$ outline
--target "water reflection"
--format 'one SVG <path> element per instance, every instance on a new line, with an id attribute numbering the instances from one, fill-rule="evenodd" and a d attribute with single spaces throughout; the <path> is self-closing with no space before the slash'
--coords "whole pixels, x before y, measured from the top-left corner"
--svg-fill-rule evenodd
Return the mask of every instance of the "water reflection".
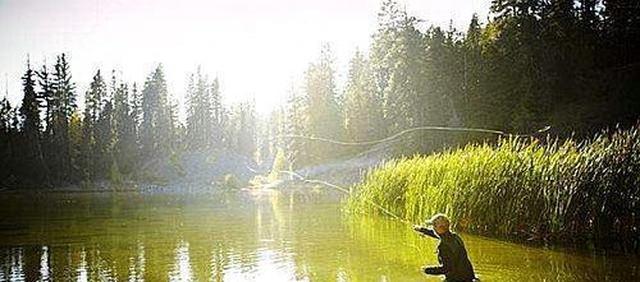
<path id="1" fill-rule="evenodd" d="M 176 249 L 174 269 L 169 274 L 169 281 L 193 281 L 192 270 L 189 255 L 189 244 L 181 240 Z"/>
<path id="2" fill-rule="evenodd" d="M 11 248 L 5 251 L 2 265 L 0 267 L 0 281 L 25 281 L 25 275 L 23 269 L 23 249 L 19 247 L 17 248 Z"/>
<path id="3" fill-rule="evenodd" d="M 49 259 L 49 257 L 48 247 L 43 245 L 42 249 L 42 253 L 40 259 L 40 269 L 39 274 L 40 272 L 40 277 L 39 281 L 44 282 L 46 282 L 50 281 Z"/>
<path id="4" fill-rule="evenodd" d="M 84 248 L 83 248 L 80 253 L 80 263 L 76 271 L 77 275 L 77 281 L 80 282 L 84 282 L 88 281 L 87 267 L 86 256 L 86 252 Z"/>
<path id="5" fill-rule="evenodd" d="M 215 244 L 211 252 L 210 266 L 211 272 L 211 276 L 209 281 L 217 281 L 215 282 L 223 281 L 224 274 L 224 270 L 228 267 L 229 263 L 228 256 L 224 251 L 219 243 Z"/>
<path id="6" fill-rule="evenodd" d="M 354 216 L 345 216 L 337 199 L 305 192 L 276 192 L 232 195 L 228 197 L 158 195 L 144 196 L 127 194 L 117 195 L 52 195 L 40 201 L 23 198 L 12 199 L 0 208 L 0 213 L 12 221 L 5 226 L 22 225 L 28 227 L 20 230 L 0 230 L 0 281 L 167 281 L 319 281 L 404 281 L 429 280 L 419 272 L 420 265 L 436 263 L 435 248 L 437 242 L 419 237 L 406 225 L 385 218 Z M 472 261 L 483 281 L 533 281 L 636 280 L 639 276 L 638 259 L 582 255 L 522 246 L 463 234 Z M 441 281 L 435 277 L 429 281 Z"/>
<path id="7" fill-rule="evenodd" d="M 137 245 L 137 249 L 136 256 L 129 257 L 129 269 L 128 282 L 136 282 L 140 281 L 140 282 L 144 281 L 145 271 L 145 251 L 144 246 L 142 242 L 138 241 Z"/>

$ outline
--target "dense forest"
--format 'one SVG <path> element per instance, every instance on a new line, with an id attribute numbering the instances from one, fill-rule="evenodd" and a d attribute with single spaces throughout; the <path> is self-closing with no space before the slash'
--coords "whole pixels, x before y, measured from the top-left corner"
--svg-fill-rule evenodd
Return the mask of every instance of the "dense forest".
<path id="1" fill-rule="evenodd" d="M 380 9 L 377 28 L 368 51 L 356 51 L 350 62 L 346 86 L 337 86 L 333 54 L 329 45 L 322 46 L 319 58 L 310 64 L 300 85 L 291 89 L 287 103 L 265 118 L 256 116 L 254 101 L 232 106 L 222 104 L 218 78 L 211 80 L 198 68 L 191 77 L 187 89 L 187 117 L 184 123 L 177 119 L 178 103 L 172 103 L 161 65 L 150 73 L 143 86 L 119 80 L 113 71 L 109 82 L 98 69 L 84 97 L 84 110 L 77 107 L 79 96 L 71 77 L 69 59 L 63 54 L 58 56 L 55 65 L 34 69 L 28 61 L 22 80 L 24 95 L 20 106 L 11 106 L 6 98 L 0 103 L 0 184 L 7 187 L 42 186 L 106 179 L 136 178 L 136 171 L 151 161 L 171 161 L 184 152 L 212 150 L 233 152 L 250 158 L 268 161 L 278 156 L 294 169 L 347 157 L 363 147 L 341 147 L 328 143 L 288 137 L 298 135 L 356 142 L 383 138 L 406 129 L 421 126 L 444 126 L 494 129 L 517 133 L 532 132 L 551 125 L 550 134 L 561 137 L 572 136 L 582 137 L 612 126 L 633 124 L 639 116 L 640 98 L 640 3 L 633 0 L 492 0 L 490 15 L 485 21 L 473 16 L 466 31 L 435 26 L 425 27 L 421 20 L 408 14 L 394 0 L 385 0 Z M 432 132 L 411 134 L 398 145 L 400 154 L 426 153 L 446 147 L 478 140 L 482 136 L 467 134 L 439 135 Z"/>
<path id="2" fill-rule="evenodd" d="M 70 73 L 70 64 L 63 53 L 58 57 L 51 73 L 45 64 L 39 71 L 33 70 L 29 61 L 23 77 L 24 97 L 20 108 L 12 108 L 5 97 L 0 108 L 1 152 L 3 161 L 0 168 L 3 185 L 8 187 L 42 185 L 67 184 L 106 179 L 116 182 L 139 177 L 140 168 L 152 162 L 171 162 L 182 152 L 212 149 L 229 150 L 250 158 L 255 150 L 253 126 L 256 117 L 253 103 L 247 102 L 235 107 L 223 107 L 218 87 L 218 79 L 211 81 L 198 69 L 190 77 L 187 91 L 188 105 L 188 115 L 184 125 L 179 122 L 177 116 L 177 104 L 171 102 L 161 64 L 149 74 L 140 91 L 136 83 L 130 84 L 118 79 L 113 70 L 110 82 L 106 82 L 101 71 L 97 70 L 84 97 L 85 105 L 82 114 L 77 105 L 77 94 Z"/>
<path id="3" fill-rule="evenodd" d="M 289 105 L 279 114 L 285 125 L 276 136 L 302 135 L 352 141 L 376 140 L 417 126 L 445 126 L 495 129 L 513 133 L 529 133 L 551 125 L 551 135 L 586 137 L 607 127 L 632 125 L 639 116 L 640 102 L 640 52 L 640 4 L 634 1 L 558 0 L 550 1 L 528 0 L 492 1 L 491 12 L 492 18 L 484 24 L 474 15 L 466 32 L 440 27 L 422 28 L 421 20 L 407 14 L 393 1 L 384 1 L 378 15 L 378 28 L 372 37 L 372 44 L 368 53 L 357 51 L 350 63 L 347 82 L 342 92 L 336 91 L 334 70 L 330 50 L 325 46 L 318 61 L 310 65 L 302 88 L 290 96 Z M 354 150 L 302 139 L 281 140 L 281 147 L 295 167 L 316 164 Z M 465 143 L 488 137 L 469 134 L 440 134 L 433 132 L 420 132 L 405 137 L 399 145 L 401 154 L 426 153 L 448 146 Z"/>

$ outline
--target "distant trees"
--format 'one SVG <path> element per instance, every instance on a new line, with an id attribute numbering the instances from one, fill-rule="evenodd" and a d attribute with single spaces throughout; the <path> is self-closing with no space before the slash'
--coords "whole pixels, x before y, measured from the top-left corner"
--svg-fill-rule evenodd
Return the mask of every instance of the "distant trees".
<path id="1" fill-rule="evenodd" d="M 426 125 L 485 128 L 524 133 L 551 125 L 553 134 L 560 136 L 576 135 L 587 136 L 607 126 L 634 123 L 639 116 L 640 102 L 640 53 L 636 51 L 640 48 L 640 6 L 635 1 L 565 0 L 542 1 L 532 0 L 493 0 L 491 7 L 491 19 L 483 25 L 474 14 L 465 33 L 449 28 L 421 26 L 419 20 L 403 11 L 394 0 L 385 0 L 378 14 L 378 26 L 367 56 L 358 50 L 351 61 L 343 96 L 339 96 L 335 112 L 343 115 L 343 127 L 330 126 L 321 131 L 318 126 L 330 124 L 332 119 L 322 116 L 330 112 L 319 103 L 318 97 L 332 97 L 328 94 L 318 96 L 318 85 L 332 85 L 333 75 L 320 75 L 315 66 L 307 71 L 304 90 L 290 97 L 283 122 L 288 134 L 342 140 L 339 133 L 344 130 L 344 139 L 355 141 L 373 140 L 413 127 Z M 422 132 L 404 136 L 401 153 L 426 152 L 480 138 L 472 134 L 461 134 L 445 137 L 434 132 Z M 280 146 L 288 155 L 289 163 L 297 167 L 333 159 L 341 148 L 333 147 L 330 154 L 312 146 L 317 142 L 299 138 L 290 138 Z M 322 157 L 315 159 L 309 154 L 317 154 Z M 368 149 L 360 146 L 356 151 Z"/>
<path id="2" fill-rule="evenodd" d="M 115 90 L 113 97 L 113 114 L 112 123 L 114 128 L 113 133 L 114 142 L 113 147 L 114 161 L 112 165 L 119 172 L 129 174 L 134 171 L 137 164 L 136 153 L 138 149 L 137 138 L 137 133 L 134 110 L 134 98 L 129 93 L 129 88 L 126 83 L 120 82 Z"/>
<path id="3" fill-rule="evenodd" d="M 29 61 L 23 78 L 23 99 L 20 108 L 12 107 L 5 97 L 0 103 L 0 170 L 0 185 L 11 187 L 40 187 L 108 179 L 117 183 L 125 178 L 136 179 L 141 167 L 150 162 L 166 161 L 185 150 L 230 150 L 251 160 L 255 159 L 257 119 L 254 102 L 241 103 L 237 108 L 227 108 L 222 104 L 218 78 L 211 82 L 198 70 L 188 88 L 189 104 L 186 128 L 182 126 L 177 119 L 177 104 L 171 103 L 162 66 L 155 68 L 148 76 L 143 89 L 139 91 L 136 83 L 129 84 L 119 79 L 113 70 L 108 86 L 101 70 L 97 70 L 84 96 L 84 108 L 81 115 L 76 104 L 75 85 L 71 78 L 69 64 L 66 54 L 57 56 L 53 74 L 45 64 L 39 72 L 33 70 Z"/>
<path id="4" fill-rule="evenodd" d="M 69 127 L 72 116 L 77 109 L 76 100 L 75 85 L 71 80 L 70 66 L 64 53 L 56 58 L 56 62 L 54 69 L 52 84 L 51 111 L 52 118 L 51 123 L 52 133 L 50 146 L 48 150 L 51 154 L 46 162 L 59 169 L 52 171 L 55 179 L 59 179 L 65 181 L 74 181 L 76 176 L 71 157 L 71 146 L 69 134 Z"/>
<path id="5" fill-rule="evenodd" d="M 221 145 L 222 113 L 222 106 L 217 77 L 213 82 L 209 83 L 207 77 L 202 74 L 199 66 L 196 73 L 191 75 L 189 80 L 187 92 L 187 105 L 188 107 L 186 121 L 187 138 L 188 142 L 187 146 L 192 149 L 201 149 L 217 147 Z"/>
<path id="6" fill-rule="evenodd" d="M 140 127 L 140 138 L 143 155 L 143 159 L 148 159 L 154 157 L 158 157 L 171 151 L 171 147 L 173 134 L 173 124 L 166 83 L 163 70 L 160 64 L 147 78 L 142 91 L 142 101 L 141 105 L 142 111 L 142 119 Z"/>
<path id="7" fill-rule="evenodd" d="M 41 147 L 41 129 L 39 111 L 39 103 L 35 88 L 35 81 L 34 79 L 35 73 L 31 68 L 29 60 L 27 63 L 27 70 L 22 78 L 23 82 L 23 100 L 19 112 L 22 123 L 22 128 L 21 137 L 24 141 L 21 145 L 21 151 L 25 153 L 21 158 L 21 166 L 17 166 L 21 173 L 20 177 L 33 183 L 42 183 L 48 181 L 48 170 L 45 163 Z"/>
<path id="8" fill-rule="evenodd" d="M 107 93 L 106 85 L 101 75 L 100 70 L 98 70 L 94 76 L 88 90 L 85 95 L 85 106 L 82 133 L 83 131 L 82 145 L 81 149 L 82 155 L 82 159 L 78 161 L 81 163 L 82 177 L 86 179 L 92 179 L 100 166 L 96 162 L 102 154 L 101 153 L 102 149 L 98 147 L 97 140 L 97 127 L 98 121 L 103 110 L 103 100 Z"/>
<path id="9" fill-rule="evenodd" d="M 333 63 L 333 55 L 328 45 L 324 45 L 321 50 L 321 53 L 318 61 L 309 65 L 305 75 L 304 88 L 306 106 L 304 108 L 304 113 L 306 120 L 307 134 L 312 137 L 320 137 L 340 140 L 344 137 L 342 118 L 341 104 L 338 97 L 335 82 L 335 73 Z M 317 164 L 339 155 L 339 150 L 336 149 L 334 145 L 323 142 L 316 142 L 310 141 L 304 150 L 307 150 L 308 159 L 306 161 L 310 164 Z"/>
<path id="10" fill-rule="evenodd" d="M 363 141 L 372 140 L 383 137 L 383 115 L 382 98 L 376 88 L 375 78 L 370 63 L 360 51 L 356 51 L 354 56 L 350 63 L 348 75 L 348 79 L 345 90 L 345 109 L 344 114 L 345 118 L 344 123 L 345 129 L 347 136 L 350 141 Z"/>
<path id="11" fill-rule="evenodd" d="M 640 34 L 640 7 L 635 1 L 581 0 L 493 0 L 491 7 L 491 18 L 483 24 L 474 14 L 465 32 L 435 26 L 425 27 L 420 20 L 404 12 L 394 0 L 384 0 L 378 15 L 378 23 L 369 50 L 356 51 L 350 61 L 344 89 L 337 85 L 333 54 L 328 45 L 322 45 L 318 59 L 309 64 L 299 87 L 292 87 L 285 104 L 277 108 L 269 118 L 258 118 L 254 99 L 231 106 L 222 103 L 218 78 L 211 80 L 198 68 L 188 81 L 185 125 L 177 120 L 177 104 L 171 100 L 162 65 L 157 66 L 147 77 L 143 87 L 119 80 L 113 71 L 109 86 L 98 69 L 84 96 L 84 109 L 79 114 L 68 60 L 64 53 L 57 57 L 53 67 L 45 65 L 35 72 L 29 62 L 22 78 L 24 95 L 20 107 L 11 106 L 5 97 L 0 104 L 0 184 L 11 186 L 68 183 L 135 175 L 139 167 L 151 162 L 176 157 L 180 152 L 209 150 L 232 152 L 249 160 L 278 158 L 279 166 L 293 168 L 316 165 L 371 149 L 365 146 L 347 147 L 312 139 L 327 139 L 356 142 L 376 140 L 416 126 L 446 126 L 496 129 L 511 132 L 527 133 L 551 124 L 553 134 L 586 136 L 606 126 L 631 124 L 638 119 L 640 104 Z M 395 144 L 401 154 L 424 153 L 482 138 L 471 134 L 440 134 L 426 131 L 412 133 Z"/>

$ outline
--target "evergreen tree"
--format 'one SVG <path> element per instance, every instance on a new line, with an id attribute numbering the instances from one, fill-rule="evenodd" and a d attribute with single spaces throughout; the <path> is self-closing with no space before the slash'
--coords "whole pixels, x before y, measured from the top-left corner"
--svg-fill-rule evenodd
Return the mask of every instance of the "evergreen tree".
<path id="1" fill-rule="evenodd" d="M 0 163 L 0 184 L 5 185 L 14 185 L 16 180 L 15 178 L 16 168 L 16 160 L 18 160 L 19 155 L 14 148 L 17 147 L 17 127 L 16 120 L 17 112 L 11 105 L 5 96 L 0 102 L 0 159 L 5 160 Z"/>
<path id="2" fill-rule="evenodd" d="M 52 172 L 58 181 L 73 181 L 74 173 L 70 150 L 69 127 L 69 122 L 76 109 L 75 85 L 71 81 L 70 67 L 65 54 L 57 56 L 52 83 L 51 113 L 52 123 L 52 140 L 51 151 L 52 153 L 47 161 L 54 170 Z"/>
<path id="3" fill-rule="evenodd" d="M 216 77 L 209 86 L 209 92 L 210 96 L 209 98 L 211 106 L 211 121 L 212 125 L 211 130 L 211 136 L 210 136 L 212 144 L 211 145 L 215 147 L 221 146 L 223 126 L 223 118 L 224 111 L 222 103 L 222 97 L 219 88 L 219 79 Z"/>
<path id="4" fill-rule="evenodd" d="M 306 105 L 304 97 L 292 87 L 289 94 L 285 111 L 283 135 L 288 136 L 308 136 L 307 119 L 305 115 L 308 106 Z M 307 140 L 300 138 L 293 138 L 289 137 L 284 139 L 284 147 L 287 153 L 286 158 L 292 169 L 300 168 L 310 163 L 309 157 L 309 153 L 306 149 L 308 145 Z"/>
<path id="5" fill-rule="evenodd" d="M 189 77 L 190 79 L 187 94 L 188 99 L 187 124 L 187 140 L 189 140 L 189 147 L 193 149 L 200 149 L 210 147 L 213 142 L 213 130 L 215 123 L 212 107 L 212 91 L 217 91 L 210 86 L 206 78 L 202 74 L 198 66 L 197 72 Z"/>
<path id="6" fill-rule="evenodd" d="M 149 76 L 146 81 L 142 94 L 142 119 L 140 127 L 140 137 L 143 154 L 143 158 L 148 159 L 154 157 L 160 157 L 165 156 L 172 151 L 171 144 L 173 134 L 171 108 L 168 102 L 168 93 L 163 71 L 162 67 L 160 64 Z"/>
<path id="7" fill-rule="evenodd" d="M 307 121 L 308 134 L 314 137 L 326 138 L 330 139 L 339 140 L 343 137 L 343 123 L 337 95 L 335 88 L 333 62 L 332 54 L 329 46 L 325 44 L 322 48 L 319 61 L 311 64 L 307 70 L 305 77 L 306 110 L 305 114 Z M 339 148 L 325 142 L 310 142 L 308 147 L 311 163 L 319 163 L 323 161 L 339 155 Z"/>
<path id="8" fill-rule="evenodd" d="M 345 94 L 345 128 L 348 138 L 352 141 L 361 141 L 377 139 L 382 137 L 382 133 L 380 129 L 383 125 L 382 118 L 382 101 L 376 90 L 375 80 L 371 69 L 369 63 L 360 51 L 356 51 L 353 59 L 351 60 Z"/>
<path id="9" fill-rule="evenodd" d="M 135 160 L 135 155 L 137 150 L 135 122 L 131 118 L 131 113 L 132 111 L 130 103 L 128 86 L 124 83 L 120 83 L 115 91 L 113 100 L 114 112 L 113 122 L 115 130 L 115 141 L 114 150 L 115 160 L 120 172 L 127 174 L 131 173 L 134 168 Z"/>
<path id="10" fill-rule="evenodd" d="M 257 122 L 255 110 L 255 101 L 247 101 L 239 104 L 235 116 L 235 130 L 236 134 L 235 138 L 236 140 L 235 151 L 241 155 L 252 161 L 255 161 L 255 157 L 257 146 Z"/>
<path id="11" fill-rule="evenodd" d="M 96 149 L 94 157 L 96 166 L 96 177 L 102 179 L 109 176 L 109 173 L 114 162 L 114 156 L 113 154 L 116 135 L 115 131 L 114 112 L 114 99 L 117 89 L 117 81 L 115 75 L 115 71 L 112 71 L 112 74 L 110 86 L 107 88 L 110 90 L 103 93 L 105 94 L 99 102 L 100 106 L 100 112 L 95 124 L 94 135 L 95 133 L 95 147 Z"/>
<path id="12" fill-rule="evenodd" d="M 474 14 L 469 25 L 461 49 L 462 47 L 462 86 L 460 95 L 454 97 L 458 106 L 463 124 L 472 127 L 481 127 L 487 124 L 489 119 L 491 119 L 490 114 L 486 111 L 485 100 L 482 94 L 482 84 L 485 66 L 482 53 L 483 43 L 483 32 L 477 14 Z"/>
<path id="13" fill-rule="evenodd" d="M 132 86 L 132 92 L 130 104 L 131 104 L 130 120 L 133 125 L 134 135 L 136 139 L 137 149 L 139 149 L 140 145 L 140 128 L 142 116 L 142 97 L 141 93 L 137 88 L 137 84 L 134 82 Z M 138 153 L 135 154 L 137 157 Z"/>
<path id="14" fill-rule="evenodd" d="M 23 82 L 23 91 L 24 95 L 20 109 L 21 120 L 23 121 L 22 127 L 23 149 L 25 153 L 21 159 L 22 167 L 22 179 L 31 182 L 31 184 L 45 184 L 49 183 L 48 174 L 41 148 L 40 130 L 41 130 L 40 122 L 39 103 L 35 88 L 36 83 L 34 79 L 35 73 L 31 68 L 29 60 L 27 63 L 27 70 L 22 78 Z"/>
<path id="15" fill-rule="evenodd" d="M 11 130 L 11 122 L 12 118 L 11 114 L 12 112 L 12 108 L 7 98 L 5 96 L 0 102 L 0 133 L 2 137 L 7 137 L 9 133 Z"/>
<path id="16" fill-rule="evenodd" d="M 102 111 L 102 102 L 107 93 L 106 85 L 101 75 L 100 70 L 98 70 L 94 76 L 88 90 L 85 95 L 85 102 L 84 119 L 82 123 L 83 128 L 82 129 L 83 134 L 82 143 L 82 162 L 83 177 L 87 180 L 93 179 L 95 176 L 98 169 L 97 162 L 100 160 L 96 159 L 101 155 L 101 150 L 98 146 L 96 138 L 97 138 L 97 126 L 98 120 Z"/>
<path id="17" fill-rule="evenodd" d="M 42 67 L 41 71 L 37 72 L 38 82 L 40 89 L 38 93 L 39 106 L 44 109 L 45 133 L 44 131 L 45 141 L 47 141 L 51 137 L 53 128 L 53 123 L 52 110 L 54 93 L 53 92 L 53 84 L 51 75 L 47 69 L 46 63 Z"/>

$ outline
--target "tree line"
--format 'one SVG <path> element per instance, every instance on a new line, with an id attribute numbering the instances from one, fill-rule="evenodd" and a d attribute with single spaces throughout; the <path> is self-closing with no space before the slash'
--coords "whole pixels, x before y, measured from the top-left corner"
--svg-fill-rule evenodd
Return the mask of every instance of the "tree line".
<path id="1" fill-rule="evenodd" d="M 334 59 L 330 46 L 324 45 L 317 60 L 310 63 L 299 86 L 291 89 L 286 103 L 265 118 L 257 117 L 254 100 L 232 106 L 222 105 L 218 79 L 209 79 L 199 68 L 190 76 L 187 88 L 187 116 L 184 124 L 177 120 L 178 105 L 171 102 L 162 65 L 151 71 L 142 87 L 119 80 L 113 71 L 109 80 L 98 70 L 84 96 L 85 108 L 81 114 L 78 109 L 76 87 L 71 77 L 68 59 L 64 54 L 58 56 L 54 65 L 33 70 L 29 62 L 22 78 L 24 95 L 20 108 L 12 107 L 6 99 L 0 101 L 0 183 L 6 186 L 68 183 L 135 176 L 140 168 L 153 161 L 171 159 L 186 151 L 224 150 L 269 163 L 277 156 L 291 168 L 299 168 L 347 157 L 371 148 L 339 146 L 290 136 L 297 135 L 355 142 L 376 140 L 416 126 L 438 126 L 484 128 L 525 134 L 549 125 L 555 136 L 587 136 L 606 127 L 633 124 L 639 116 L 640 98 L 640 4 L 633 0 L 492 0 L 490 16 L 483 22 L 474 14 L 465 32 L 451 27 L 425 26 L 423 21 L 407 13 L 393 0 L 384 0 L 378 14 L 378 25 L 368 49 L 356 51 L 349 64 L 347 82 L 342 88 L 337 85 Z M 446 147 L 487 138 L 477 134 L 416 132 L 393 144 L 400 154 L 426 153 Z"/>
<path id="2" fill-rule="evenodd" d="M 0 102 L 0 182 L 5 187 L 36 187 L 90 182 L 105 179 L 115 182 L 139 178 L 143 167 L 153 162 L 165 162 L 185 151 L 226 150 L 251 158 L 254 151 L 255 137 L 252 131 L 248 131 L 256 121 L 254 102 L 246 102 L 238 107 L 226 107 L 222 105 L 218 79 L 211 81 L 199 69 L 189 78 L 186 124 L 179 123 L 177 116 L 178 105 L 171 102 L 162 65 L 157 66 L 148 76 L 140 90 L 136 83 L 127 83 L 118 78 L 115 71 L 111 72 L 110 79 L 106 79 L 101 70 L 97 70 L 84 96 L 85 105 L 81 114 L 77 105 L 78 96 L 75 84 L 72 80 L 69 61 L 65 54 L 60 54 L 52 68 L 46 65 L 35 71 L 27 60 L 27 69 L 22 77 L 23 97 L 20 107 L 12 107 L 6 97 Z"/>
<path id="3" fill-rule="evenodd" d="M 272 136 L 301 135 L 351 141 L 377 140 L 409 128 L 421 126 L 439 126 L 484 128 L 516 133 L 529 133 L 551 125 L 551 135 L 584 137 L 608 127 L 634 124 L 640 113 L 640 32 L 640 3 L 633 0 L 491 0 L 490 16 L 484 23 L 474 14 L 464 33 L 452 27 L 424 26 L 423 21 L 403 11 L 394 0 L 384 0 L 378 14 L 378 26 L 368 52 L 356 51 L 350 62 L 347 81 L 341 92 L 336 88 L 334 67 L 330 48 L 324 46 L 317 61 L 310 64 L 301 87 L 293 90 L 287 104 L 272 114 L 272 120 L 280 122 Z M 317 164 L 353 153 L 354 149 L 309 140 L 281 138 L 271 144 L 273 152 L 280 150 L 294 168 Z M 417 132 L 394 144 L 403 154 L 426 153 L 448 146 L 488 138 L 477 134 Z"/>

